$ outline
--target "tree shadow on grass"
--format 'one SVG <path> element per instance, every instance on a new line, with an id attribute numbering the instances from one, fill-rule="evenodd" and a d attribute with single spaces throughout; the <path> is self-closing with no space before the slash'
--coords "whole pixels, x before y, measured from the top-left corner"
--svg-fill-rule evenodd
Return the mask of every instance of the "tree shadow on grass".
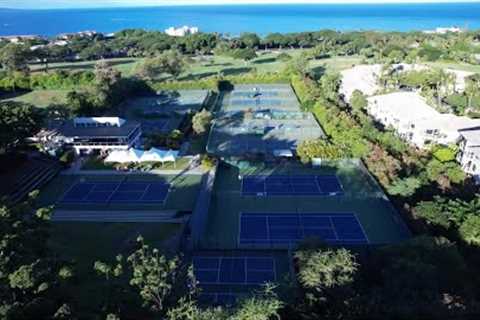
<path id="1" fill-rule="evenodd" d="M 2 102 L 1 100 L 5 100 L 18 98 L 31 92 L 32 91 L 26 90 L 18 90 L 15 92 L 10 92 L 0 93 L 0 98 L 0 102 Z"/>
<path id="2" fill-rule="evenodd" d="M 272 63 L 276 62 L 276 58 L 275 58 L 271 57 L 273 58 L 268 58 L 258 59 L 252 62 L 255 64 L 259 64 Z"/>
<path id="3" fill-rule="evenodd" d="M 210 77 L 218 74 L 218 72 L 214 72 L 208 71 L 210 72 L 206 72 L 194 74 L 188 74 L 184 76 L 179 77 L 178 80 L 184 81 L 197 80 Z"/>
<path id="4" fill-rule="evenodd" d="M 62 70 L 85 70 L 94 69 L 95 65 L 96 65 L 97 61 L 89 61 L 88 63 L 84 63 L 78 62 L 75 63 L 58 66 L 53 65 L 49 67 L 49 71 Z M 113 67 L 116 66 L 133 63 L 137 61 L 133 59 L 127 59 L 129 60 L 115 61 L 108 61 L 108 65 Z M 35 71 L 42 71 L 45 69 L 41 68 L 37 70 Z"/>
<path id="5" fill-rule="evenodd" d="M 207 63 L 206 66 L 213 67 L 223 67 L 232 66 L 233 64 L 229 62 L 227 63 Z"/>
<path id="6" fill-rule="evenodd" d="M 222 72 L 225 76 L 236 75 L 238 75 L 250 72 L 254 68 L 248 67 L 241 67 L 237 68 L 231 68 L 223 69 Z"/>

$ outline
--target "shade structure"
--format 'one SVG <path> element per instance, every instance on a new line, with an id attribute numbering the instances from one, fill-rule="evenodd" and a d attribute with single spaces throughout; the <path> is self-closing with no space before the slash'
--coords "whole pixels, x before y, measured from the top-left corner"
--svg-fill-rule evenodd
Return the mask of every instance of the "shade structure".
<path id="1" fill-rule="evenodd" d="M 150 162 L 159 162 L 163 163 L 168 162 L 176 162 L 180 151 L 167 150 L 163 150 L 155 148 L 151 148 L 150 150 L 146 151 L 141 150 L 132 148 L 128 150 L 115 150 L 110 153 L 104 161 L 108 163 L 127 163 Z"/>
<path id="2" fill-rule="evenodd" d="M 279 157 L 292 158 L 293 156 L 293 154 L 291 150 L 287 149 L 277 149 L 273 151 L 273 153 L 275 157 Z"/>
<path id="3" fill-rule="evenodd" d="M 139 160 L 142 162 L 174 162 L 176 161 L 178 157 L 179 151 L 168 150 L 163 150 L 155 148 L 151 148 L 150 150 L 144 152 L 141 159 Z"/>
<path id="4" fill-rule="evenodd" d="M 159 149 L 153 148 L 152 148 L 149 150 L 144 152 L 141 158 L 141 162 L 163 162 L 163 154 L 165 151 Z"/>
<path id="5" fill-rule="evenodd" d="M 123 150 L 115 150 L 110 153 L 104 161 L 104 162 L 109 163 L 125 163 L 140 162 L 144 151 L 137 149 L 135 149 L 131 148 L 133 149 Z"/>

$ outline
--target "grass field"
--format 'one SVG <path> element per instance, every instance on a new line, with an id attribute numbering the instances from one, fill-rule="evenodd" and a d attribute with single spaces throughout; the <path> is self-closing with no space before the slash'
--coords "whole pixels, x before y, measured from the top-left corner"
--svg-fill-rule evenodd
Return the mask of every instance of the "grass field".
<path id="1" fill-rule="evenodd" d="M 184 72 L 180 75 L 179 80 L 188 80 L 202 78 L 222 73 L 227 76 L 241 74 L 249 72 L 255 69 L 258 72 L 279 72 L 283 70 L 288 62 L 279 61 L 275 58 L 282 52 L 288 53 L 291 57 L 297 57 L 305 50 L 301 49 L 292 49 L 290 50 L 259 52 L 258 57 L 248 62 L 224 56 L 208 56 L 193 59 L 193 62 L 189 64 Z M 355 56 L 349 57 L 336 57 L 324 59 L 314 60 L 310 62 L 310 67 L 314 69 L 324 65 L 327 69 L 334 70 L 342 70 L 360 62 L 362 58 Z M 114 68 L 122 72 L 124 76 L 129 76 L 133 74 L 137 65 L 144 59 L 142 58 L 116 58 L 112 59 L 106 59 Z M 93 70 L 97 61 L 82 61 L 76 62 L 53 63 L 49 65 L 49 70 Z M 30 65 L 32 72 L 44 72 L 44 66 L 37 64 Z"/>
<path id="2" fill-rule="evenodd" d="M 434 67 L 443 68 L 447 68 L 465 71 L 477 73 L 480 73 L 480 65 L 474 65 L 462 63 L 448 62 L 443 62 L 439 61 L 441 62 L 436 62 L 426 63 L 426 64 Z"/>
<path id="3" fill-rule="evenodd" d="M 39 202 L 40 206 L 55 205 L 57 209 L 68 210 L 163 210 L 186 211 L 191 211 L 194 207 L 200 185 L 201 175 L 184 175 L 178 176 L 150 174 L 144 174 L 142 175 L 97 175 L 93 176 L 71 175 L 61 175 L 56 178 L 45 187 L 40 194 Z M 65 193 L 71 186 L 80 181 L 119 181 L 124 179 L 127 181 L 161 181 L 170 183 L 172 186 L 166 200 L 165 204 L 140 204 L 130 203 L 120 204 L 61 204 L 59 202 Z"/>
<path id="4" fill-rule="evenodd" d="M 62 104 L 66 103 L 66 97 L 69 90 L 37 90 L 30 92 L 16 96 L 16 97 L 4 99 L 8 101 L 8 100 L 20 102 L 27 103 L 34 105 L 40 108 L 44 108 L 50 105 L 55 104 Z"/>
<path id="5" fill-rule="evenodd" d="M 116 255 L 121 254 L 126 258 L 135 247 L 137 236 L 142 235 L 147 243 L 153 247 L 159 249 L 161 253 L 171 255 L 175 254 L 178 243 L 178 236 L 181 231 L 181 224 L 145 223 L 53 223 L 49 243 L 50 248 L 55 252 L 62 253 L 60 257 L 71 264 L 74 270 L 74 276 L 73 283 L 68 284 L 73 287 L 69 291 L 73 296 L 73 300 L 80 304 L 76 306 L 86 312 L 98 312 L 106 296 L 108 289 L 101 285 L 102 276 L 97 275 L 93 268 L 94 263 L 99 260 L 103 262 L 114 263 Z"/>
<path id="6" fill-rule="evenodd" d="M 53 63 L 49 64 L 49 71 L 64 70 L 80 70 L 78 71 L 87 70 L 93 70 L 97 61 L 81 61 L 77 62 L 69 62 Z M 106 59 L 114 68 L 120 71 L 125 75 L 131 75 L 137 63 L 142 58 L 116 58 L 112 59 Z M 30 68 L 32 72 L 44 72 L 45 66 L 42 64 L 31 64 Z"/>
<path id="7" fill-rule="evenodd" d="M 209 222 L 202 246 L 207 249 L 214 248 L 232 249 L 237 248 L 237 244 L 239 224 L 239 216 L 240 212 L 295 213 L 332 213 L 345 212 L 356 213 L 364 229 L 371 244 L 395 243 L 408 237 L 408 231 L 398 215 L 394 210 L 390 203 L 369 175 L 356 164 L 342 165 L 335 167 L 324 167 L 317 169 L 296 164 L 272 168 L 252 168 L 240 171 L 236 166 L 224 166 L 218 171 L 214 187 L 214 193 L 209 214 Z M 238 177 L 244 174 L 337 174 L 344 188 L 345 196 L 321 197 L 282 196 L 268 197 L 242 197 L 241 192 L 241 182 Z"/>
<path id="8" fill-rule="evenodd" d="M 228 57 L 220 56 L 215 56 L 200 60 L 191 65 L 179 78 L 181 80 L 187 80 L 198 79 L 222 73 L 226 76 L 244 74 L 255 70 L 260 73 L 264 73 L 269 72 L 273 73 L 282 72 L 289 62 L 279 61 L 276 58 L 281 52 L 269 52 L 259 56 L 251 61 L 246 62 Z M 353 56 L 351 57 L 338 57 L 314 60 L 310 61 L 310 67 L 312 70 L 321 71 L 324 69 L 332 71 L 340 71 L 350 67 L 354 64 L 359 64 L 362 58 Z M 303 51 L 299 49 L 293 50 L 283 50 L 293 57 L 299 56 Z"/>

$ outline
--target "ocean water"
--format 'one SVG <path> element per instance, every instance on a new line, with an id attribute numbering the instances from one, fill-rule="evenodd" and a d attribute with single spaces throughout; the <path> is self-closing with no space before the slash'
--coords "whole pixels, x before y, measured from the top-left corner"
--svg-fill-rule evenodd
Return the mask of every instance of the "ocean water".
<path id="1" fill-rule="evenodd" d="M 455 26 L 466 27 L 470 29 L 480 29 L 480 3 L 472 3 L 410 4 L 391 4 L 381 5 L 377 4 L 319 5 L 240 5 L 218 6 L 188 6 L 166 7 L 53 10 L 20 10 L 0 9 L 0 35 L 27 34 L 37 34 L 49 36 L 61 33 L 88 30 L 95 30 L 101 32 L 112 32 L 127 28 L 139 28 L 151 30 L 163 30 L 171 26 L 179 26 L 183 25 L 198 26 L 202 31 L 226 33 L 235 36 L 243 32 L 256 32 L 263 35 L 273 32 L 290 32 L 311 31 L 323 29 L 346 30 L 375 30 L 404 31 L 433 29 L 437 27 Z"/>

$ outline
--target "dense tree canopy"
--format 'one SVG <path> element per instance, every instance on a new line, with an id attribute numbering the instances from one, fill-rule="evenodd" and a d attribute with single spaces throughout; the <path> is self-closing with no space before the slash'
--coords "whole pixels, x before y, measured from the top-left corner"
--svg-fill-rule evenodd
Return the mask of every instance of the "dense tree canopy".
<path id="1" fill-rule="evenodd" d="M 212 114 L 208 110 L 204 109 L 194 115 L 192 121 L 192 125 L 193 129 L 196 134 L 202 134 L 206 132 L 209 128 L 212 120 L 213 118 Z"/>
<path id="2" fill-rule="evenodd" d="M 5 151 L 14 147 L 23 142 L 25 138 L 34 136 L 41 127 L 43 123 L 43 117 L 41 112 L 33 106 L 27 104 L 16 102 L 10 102 L 0 102 L 0 151 Z"/>

